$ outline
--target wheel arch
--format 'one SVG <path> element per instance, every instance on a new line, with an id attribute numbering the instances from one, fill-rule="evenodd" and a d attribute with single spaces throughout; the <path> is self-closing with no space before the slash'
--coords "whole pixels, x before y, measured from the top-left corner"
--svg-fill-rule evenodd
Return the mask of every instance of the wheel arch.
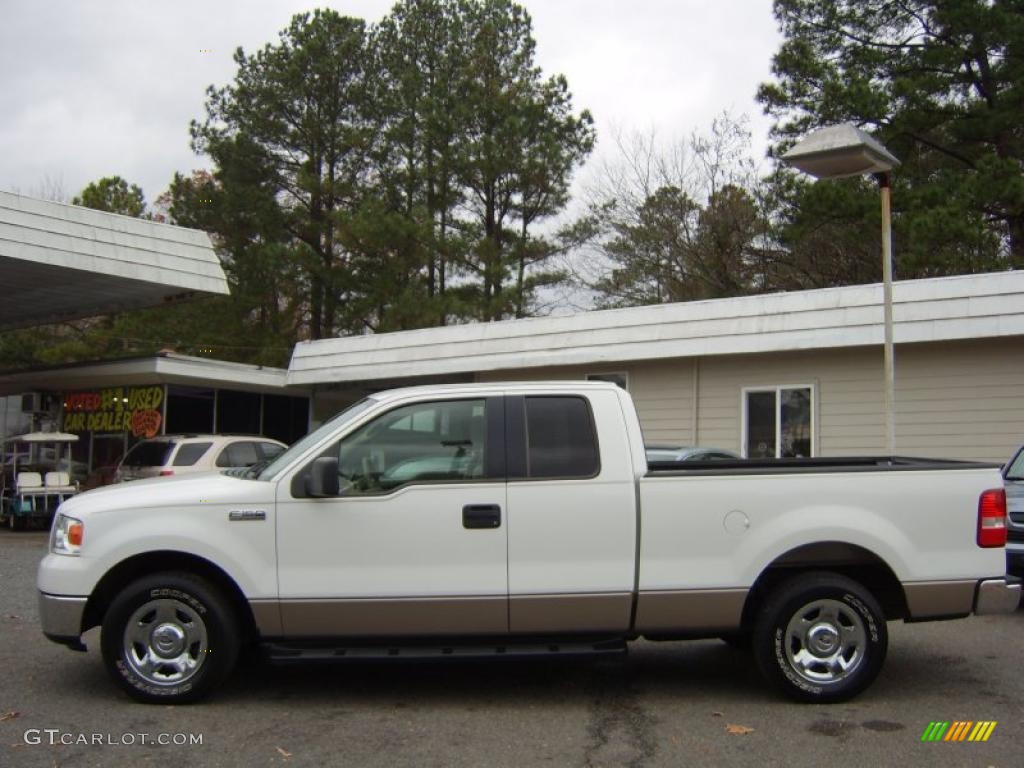
<path id="1" fill-rule="evenodd" d="M 82 632 L 102 624 L 106 611 L 120 590 L 136 579 L 155 573 L 172 571 L 189 573 L 203 578 L 219 589 L 232 606 L 239 623 L 243 638 L 251 640 L 259 636 L 254 616 L 250 606 L 237 582 L 221 568 L 212 562 L 195 554 L 171 550 L 160 550 L 137 554 L 120 561 L 102 577 L 88 598 L 82 621 Z"/>
<path id="2" fill-rule="evenodd" d="M 878 555 L 861 546 L 840 541 L 822 541 L 796 547 L 780 555 L 763 569 L 754 582 L 745 600 L 741 621 L 744 631 L 752 627 L 758 608 L 767 596 L 782 582 L 801 573 L 827 571 L 843 575 L 859 583 L 873 595 L 880 605 L 887 620 L 906 619 L 909 615 L 905 592 L 902 584 L 891 567 Z"/>

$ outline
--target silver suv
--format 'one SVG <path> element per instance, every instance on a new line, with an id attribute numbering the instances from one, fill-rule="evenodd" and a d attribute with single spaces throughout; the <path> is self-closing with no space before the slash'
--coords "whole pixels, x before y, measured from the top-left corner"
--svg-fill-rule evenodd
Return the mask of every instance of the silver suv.
<path id="1" fill-rule="evenodd" d="M 1004 484 L 1006 489 L 1008 518 L 1007 561 L 1007 573 L 1024 578 L 1024 446 L 1021 446 L 1003 469 Z"/>
<path id="2" fill-rule="evenodd" d="M 284 451 L 287 446 L 283 443 L 268 438 L 247 436 L 201 435 L 170 435 L 141 441 L 128 451 L 120 463 L 114 477 L 115 482 L 216 470 L 245 468 L 261 462 L 268 462 Z"/>

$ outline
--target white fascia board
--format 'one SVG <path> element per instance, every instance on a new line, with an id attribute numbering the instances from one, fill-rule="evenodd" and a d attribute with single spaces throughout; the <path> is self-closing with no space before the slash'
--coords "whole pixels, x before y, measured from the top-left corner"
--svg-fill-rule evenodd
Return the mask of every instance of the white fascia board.
<path id="1" fill-rule="evenodd" d="M 0 391 L 12 392 L 39 389 L 89 389 L 124 385 L 135 386 L 140 382 L 163 383 L 175 383 L 187 386 L 202 386 L 218 388 L 237 388 L 254 391 L 272 391 L 288 395 L 286 371 L 282 369 L 235 363 L 178 355 L 169 355 L 98 363 L 50 370 L 15 372 L 0 377 Z"/>
<path id="2" fill-rule="evenodd" d="M 247 388 L 282 389 L 287 385 L 287 373 L 284 369 L 182 356 L 155 357 L 155 373 L 162 378 L 175 378 L 179 380 L 187 380 L 191 384 L 204 384 L 217 387 L 242 386 Z"/>

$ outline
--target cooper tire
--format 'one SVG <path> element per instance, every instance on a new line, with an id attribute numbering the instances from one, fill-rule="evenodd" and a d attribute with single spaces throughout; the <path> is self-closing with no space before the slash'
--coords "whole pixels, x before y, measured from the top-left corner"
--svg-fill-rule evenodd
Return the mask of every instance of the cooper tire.
<path id="1" fill-rule="evenodd" d="M 205 580 L 188 573 L 161 573 L 141 578 L 124 589 L 111 603 L 102 623 L 101 645 L 104 662 L 115 681 L 130 695 L 141 702 L 166 704 L 189 703 L 205 697 L 230 674 L 238 657 L 239 643 L 238 622 L 230 604 L 216 587 Z"/>
<path id="2" fill-rule="evenodd" d="M 887 649 L 887 630 L 884 615 L 877 601 L 862 585 L 837 573 L 818 572 L 803 574 L 783 582 L 768 597 L 759 613 L 755 624 L 753 646 L 758 667 L 767 680 L 792 699 L 804 702 L 830 703 L 848 700 L 863 691 L 877 676 L 883 664 Z"/>

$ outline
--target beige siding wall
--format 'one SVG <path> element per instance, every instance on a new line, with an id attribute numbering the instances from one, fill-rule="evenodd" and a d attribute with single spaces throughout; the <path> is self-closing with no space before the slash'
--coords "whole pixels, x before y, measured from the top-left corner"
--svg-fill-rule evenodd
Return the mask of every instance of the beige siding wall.
<path id="1" fill-rule="evenodd" d="M 647 362 L 630 368 L 629 389 L 637 404 L 637 410 L 643 427 L 645 440 L 651 443 L 690 445 L 694 443 L 693 422 L 694 401 L 693 376 L 695 360 L 676 360 L 660 362 Z"/>
<path id="2" fill-rule="evenodd" d="M 599 366 L 546 368 L 479 374 L 480 381 L 563 379 L 583 379 L 589 373 L 627 372 L 647 441 L 711 446 L 741 451 L 742 391 L 748 387 L 811 384 L 815 391 L 815 449 L 818 456 L 884 454 L 882 355 L 880 347 L 686 359 Z M 1004 461 L 1014 447 L 1024 441 L 1024 338 L 896 346 L 897 452 L 906 455 Z M 699 404 L 696 435 L 693 429 L 695 365 L 698 369 Z"/>
<path id="3" fill-rule="evenodd" d="M 963 457 L 1003 462 L 1008 459 L 1012 449 L 1024 442 L 1024 339 L 1017 337 L 1000 341 L 974 341 L 918 345 L 896 350 L 897 390 L 897 444 L 900 452 L 907 455 Z"/>
<path id="4" fill-rule="evenodd" d="M 698 438 L 700 443 L 741 451 L 742 417 L 742 393 L 745 388 L 803 385 L 810 385 L 814 392 L 815 421 L 814 448 L 816 455 L 846 455 L 882 453 L 884 444 L 883 437 L 881 355 L 868 350 L 852 349 L 714 358 L 704 358 L 701 363 L 699 425 Z"/>

